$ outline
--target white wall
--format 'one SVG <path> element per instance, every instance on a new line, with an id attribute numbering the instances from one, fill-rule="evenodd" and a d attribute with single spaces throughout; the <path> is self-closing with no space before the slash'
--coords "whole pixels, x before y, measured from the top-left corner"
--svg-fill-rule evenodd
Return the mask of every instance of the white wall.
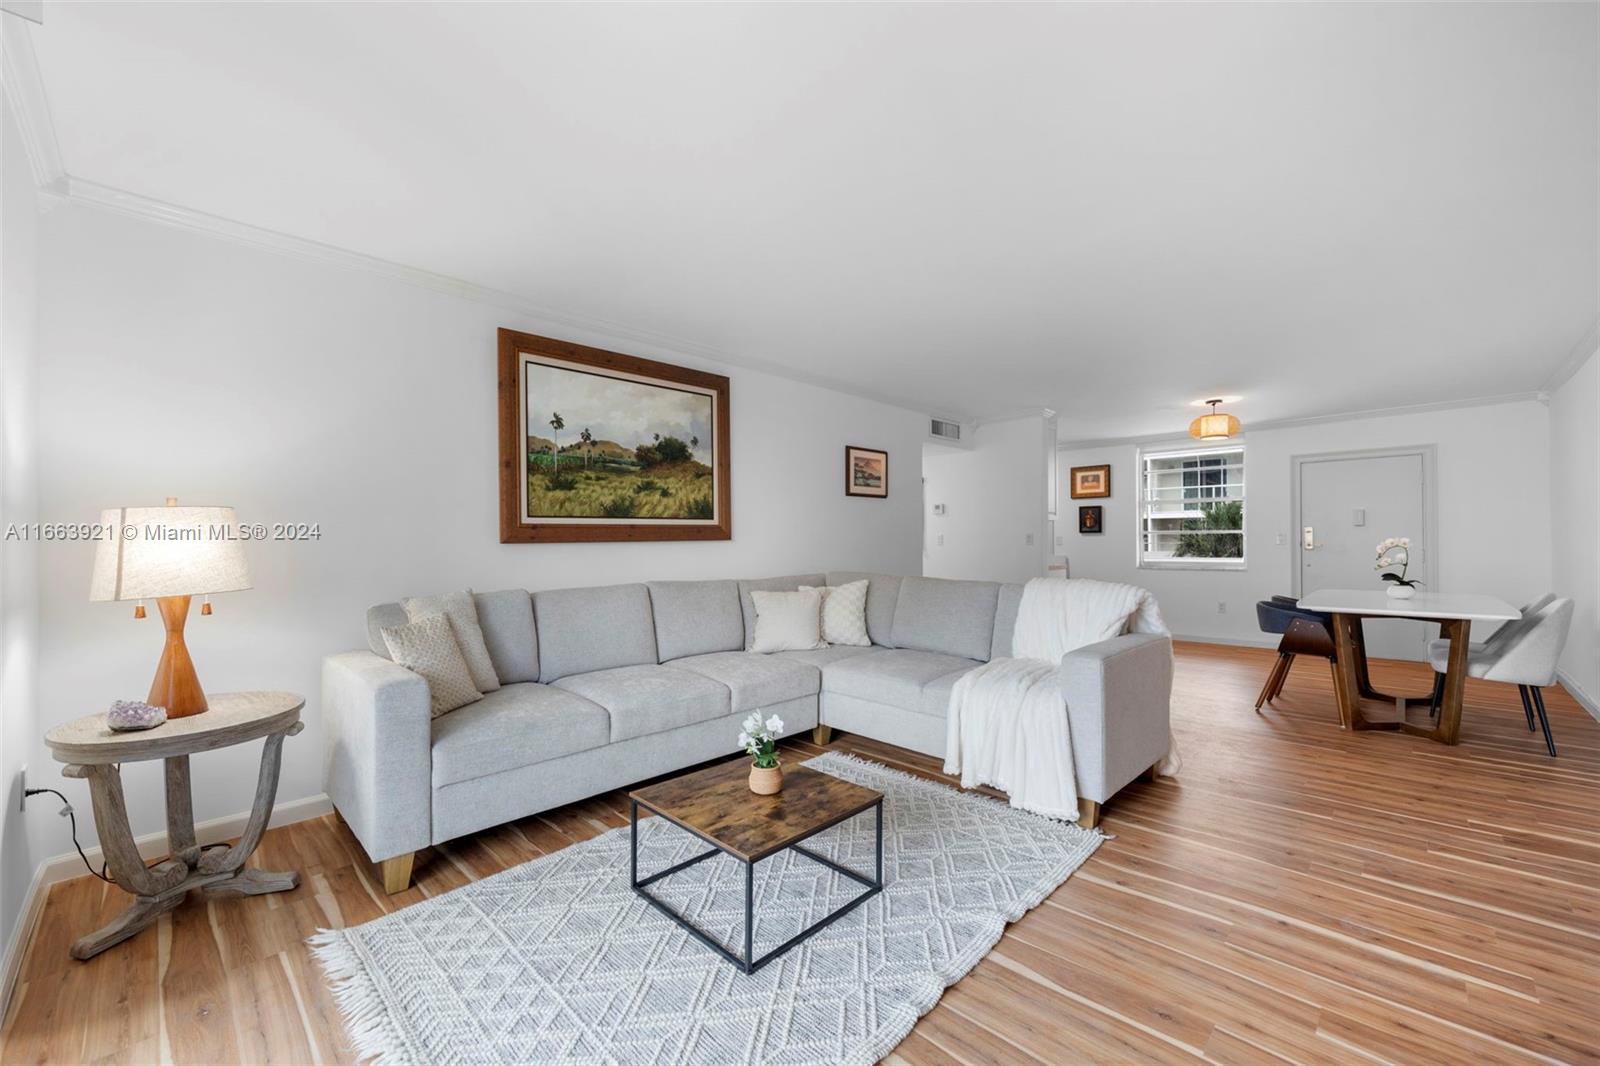
<path id="1" fill-rule="evenodd" d="M 1047 533 L 1045 524 L 1047 451 L 1046 422 L 1040 415 L 982 424 L 971 433 L 971 450 L 925 443 L 922 464 L 925 519 L 923 573 L 933 577 L 1023 582 L 1044 573 Z M 933 506 L 943 503 L 947 514 L 934 516 Z"/>
<path id="2" fill-rule="evenodd" d="M 250 546 L 254 590 L 217 597 L 212 618 L 192 614 L 186 633 L 203 685 L 210 690 L 287 688 L 308 694 L 308 730 L 286 744 L 280 803 L 322 792 L 318 665 L 323 654 L 365 646 L 364 610 L 371 603 L 452 589 L 545 588 L 653 579 L 762 576 L 837 568 L 920 573 L 918 458 L 926 419 L 917 413 L 749 371 L 716 367 L 637 344 L 618 344 L 384 278 L 301 262 L 187 231 L 70 205 L 48 214 L 41 227 L 40 512 L 54 520 L 93 520 L 104 506 L 180 500 L 234 505 L 241 520 L 319 522 L 321 542 Z M 731 377 L 733 541 L 688 543 L 501 545 L 497 521 L 496 326 L 543 333 L 725 372 Z M 40 730 L 147 689 L 163 636 L 158 621 L 132 621 L 130 605 L 87 602 L 91 548 L 60 545 L 41 552 Z M 229 815 L 249 807 L 256 754 L 253 746 L 196 758 L 193 769 L 198 819 Z M 845 443 L 888 449 L 892 482 L 887 500 L 851 499 L 842 492 Z M 128 769 L 135 832 L 159 829 L 162 804 L 154 765 Z"/>
<path id="3" fill-rule="evenodd" d="M 36 519 L 35 416 L 35 377 L 37 366 L 35 295 L 37 206 L 34 182 L 8 99 L 3 103 L 0 134 L 0 532 L 10 523 L 26 524 Z M 38 602 L 34 545 L 0 536 L 0 781 L 4 782 L 0 829 L 0 950 L 10 943 L 39 853 L 29 841 L 27 820 L 19 808 L 20 772 L 33 746 Z M 29 812 L 38 833 L 39 811 Z"/>
<path id="4" fill-rule="evenodd" d="M 1575 600 L 1573 627 L 1561 663 L 1561 681 L 1594 711 L 1600 702 L 1600 574 L 1596 565 L 1600 558 L 1600 353 L 1595 353 L 1552 395 L 1550 411 L 1550 445 L 1552 468 L 1551 547 L 1554 591 Z"/>
<path id="5" fill-rule="evenodd" d="M 1156 594 L 1171 630 L 1182 637 L 1253 643 L 1277 643 L 1259 632 L 1254 613 L 1255 601 L 1293 590 L 1295 520 L 1291 513 L 1291 456 L 1428 443 L 1437 445 L 1437 509 L 1433 567 L 1436 591 L 1481 591 L 1518 605 L 1548 590 L 1551 584 L 1549 411 L 1537 401 L 1524 401 L 1483 407 L 1428 411 L 1251 431 L 1246 423 L 1246 571 L 1138 569 L 1135 564 L 1138 480 L 1135 444 L 1063 451 L 1060 476 L 1065 479 L 1071 466 L 1112 464 L 1113 497 L 1100 501 L 1073 501 L 1062 486 L 1059 532 L 1074 576 L 1124 581 L 1148 587 Z M 1076 533 L 1076 505 L 1097 502 L 1105 505 L 1105 533 L 1094 537 Z"/>

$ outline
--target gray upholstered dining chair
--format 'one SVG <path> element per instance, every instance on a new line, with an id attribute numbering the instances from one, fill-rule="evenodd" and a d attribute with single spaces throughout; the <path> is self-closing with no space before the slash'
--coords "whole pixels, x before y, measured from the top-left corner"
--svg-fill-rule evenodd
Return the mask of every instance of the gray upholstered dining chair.
<path id="1" fill-rule="evenodd" d="M 1574 607 L 1573 600 L 1546 595 L 1523 610 L 1521 619 L 1507 624 L 1481 644 L 1472 644 L 1468 656 L 1468 677 L 1518 685 L 1530 731 L 1534 730 L 1536 713 L 1551 757 L 1557 754 L 1542 697 L 1542 688 L 1554 683 L 1557 665 L 1568 636 Z M 1448 640 L 1436 640 L 1429 645 L 1430 662 L 1436 672 L 1434 708 L 1438 705 L 1450 649 Z"/>

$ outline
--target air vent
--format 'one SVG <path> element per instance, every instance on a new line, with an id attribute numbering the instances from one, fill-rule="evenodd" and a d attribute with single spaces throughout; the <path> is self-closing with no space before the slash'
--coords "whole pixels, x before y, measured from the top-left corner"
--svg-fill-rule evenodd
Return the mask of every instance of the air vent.
<path id="1" fill-rule="evenodd" d="M 937 438 L 952 441 L 959 441 L 961 437 L 961 427 L 959 423 L 936 418 L 932 418 L 930 425 L 930 436 Z"/>

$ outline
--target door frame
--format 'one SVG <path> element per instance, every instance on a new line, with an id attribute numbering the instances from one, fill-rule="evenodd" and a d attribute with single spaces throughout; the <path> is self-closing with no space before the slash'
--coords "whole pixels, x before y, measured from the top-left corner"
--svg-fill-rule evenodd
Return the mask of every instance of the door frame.
<path id="1" fill-rule="evenodd" d="M 1418 456 L 1422 459 L 1423 528 L 1418 539 L 1422 541 L 1423 555 L 1421 568 L 1412 564 L 1412 571 L 1420 571 L 1420 579 L 1429 591 L 1437 591 L 1435 559 L 1437 552 L 1433 534 L 1437 509 L 1437 446 L 1433 444 L 1416 445 L 1291 455 L 1291 518 L 1294 549 L 1291 553 L 1291 591 L 1297 598 L 1306 594 L 1303 587 L 1304 553 L 1302 514 L 1302 477 L 1304 466 L 1313 463 L 1359 459 Z"/>

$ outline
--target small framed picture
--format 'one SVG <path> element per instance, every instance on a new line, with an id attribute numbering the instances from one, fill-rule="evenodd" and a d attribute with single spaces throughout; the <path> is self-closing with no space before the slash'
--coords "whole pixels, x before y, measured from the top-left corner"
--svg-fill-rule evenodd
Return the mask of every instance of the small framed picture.
<path id="1" fill-rule="evenodd" d="M 845 449 L 845 491 L 847 496 L 875 498 L 886 498 L 888 493 L 887 451 L 847 445 Z"/>
<path id="2" fill-rule="evenodd" d="M 1111 496 L 1111 469 L 1109 465 L 1074 467 L 1070 469 L 1070 486 L 1072 498 L 1103 498 Z"/>
<path id="3" fill-rule="evenodd" d="M 1079 506 L 1078 512 L 1079 516 L 1078 528 L 1079 534 L 1099 534 L 1103 532 L 1103 507 L 1099 505 Z"/>

